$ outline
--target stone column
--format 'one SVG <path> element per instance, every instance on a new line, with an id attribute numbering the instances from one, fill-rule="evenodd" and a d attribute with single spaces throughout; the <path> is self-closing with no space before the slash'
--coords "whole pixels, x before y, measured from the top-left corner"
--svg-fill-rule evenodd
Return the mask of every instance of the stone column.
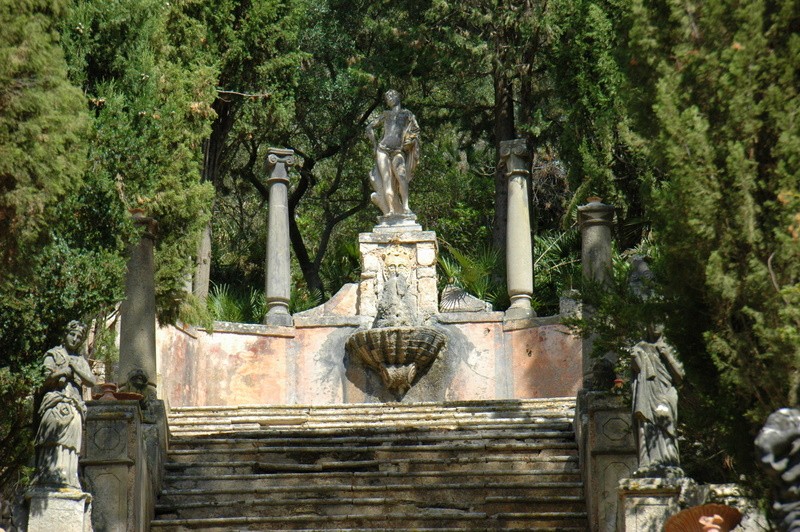
<path id="1" fill-rule="evenodd" d="M 599 198 L 589 198 L 589 203 L 578 207 L 578 215 L 581 234 L 582 266 L 584 278 L 589 281 L 609 288 L 613 282 L 611 254 L 612 249 L 611 228 L 613 223 L 614 207 L 602 203 Z M 609 376 L 615 362 L 615 357 L 592 358 L 594 336 L 583 339 L 583 361 L 584 389 L 608 389 L 611 383 L 605 383 Z M 592 312 L 591 305 L 585 305 L 584 310 L 584 319 L 590 319 Z"/>
<path id="2" fill-rule="evenodd" d="M 501 162 L 505 167 L 508 181 L 507 238 L 506 248 L 507 278 L 508 291 L 511 303 L 506 315 L 506 319 L 518 319 L 536 316 L 530 305 L 533 291 L 533 271 L 531 230 L 529 204 L 529 190 L 530 166 L 529 151 L 526 140 L 522 139 L 501 142 L 500 156 Z"/>
<path id="3" fill-rule="evenodd" d="M 122 385 L 127 385 L 130 372 L 141 369 L 147 377 L 148 385 L 155 389 L 157 381 L 156 350 L 156 342 L 155 337 L 156 325 L 154 246 L 157 225 L 156 221 L 140 212 L 133 212 L 134 223 L 144 228 L 140 241 L 133 247 L 128 261 L 125 285 L 125 298 L 120 307 L 121 318 L 119 374 L 116 380 Z"/>
<path id="4" fill-rule="evenodd" d="M 611 229 L 613 221 L 614 207 L 601 203 L 600 198 L 590 198 L 590 203 L 578 207 L 578 212 L 582 241 L 582 260 L 583 274 L 586 279 L 608 286 L 612 283 L 611 246 Z"/>
<path id="5" fill-rule="evenodd" d="M 288 309 L 290 298 L 290 255 L 288 199 L 288 183 L 287 166 L 294 166 L 294 151 L 289 149 L 269 148 L 266 166 L 269 176 L 267 182 L 269 189 L 269 208 L 266 269 L 266 298 L 268 309 L 264 324 L 280 326 L 291 326 L 293 322 Z"/>

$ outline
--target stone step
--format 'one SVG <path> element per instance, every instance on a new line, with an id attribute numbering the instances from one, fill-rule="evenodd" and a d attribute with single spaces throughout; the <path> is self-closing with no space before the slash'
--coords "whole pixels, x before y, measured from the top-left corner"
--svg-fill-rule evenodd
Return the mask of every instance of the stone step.
<path id="1" fill-rule="evenodd" d="M 392 457 L 388 459 L 377 459 L 354 461 L 327 461 L 308 464 L 264 461 L 265 460 L 235 461 L 190 461 L 182 463 L 170 462 L 166 463 L 166 470 L 205 475 L 234 474 L 267 474 L 285 472 L 299 473 L 340 471 L 363 472 L 393 471 L 410 472 L 437 471 L 443 470 L 456 471 L 474 471 L 482 469 L 491 471 L 536 470 L 553 470 L 574 469 L 578 467 L 577 451 L 556 453 L 539 453 L 535 455 L 461 456 L 447 458 L 405 457 Z"/>
<path id="2" fill-rule="evenodd" d="M 442 497 L 426 498 L 419 494 L 413 498 L 405 497 L 403 493 L 381 494 L 359 497 L 345 493 L 319 497 L 250 498 L 251 493 L 242 493 L 236 498 L 219 500 L 213 493 L 197 500 L 157 504 L 156 511 L 161 519 L 211 518 L 227 515 L 271 516 L 275 517 L 302 514 L 320 514 L 332 516 L 356 514 L 380 516 L 388 512 L 403 513 L 412 518 L 422 510 L 443 505 L 450 511 L 475 512 L 494 514 L 518 510 L 520 503 L 513 501 L 514 497 L 506 497 L 510 501 L 503 501 L 501 496 L 495 496 L 493 501 L 482 501 L 448 500 Z M 524 498 L 525 510 L 529 512 L 559 514 L 571 514 L 580 513 L 583 507 L 583 501 L 580 495 L 551 495 L 547 496 L 529 496 Z"/>
<path id="3" fill-rule="evenodd" d="M 484 442 L 456 444 L 446 443 L 437 443 L 425 445 L 400 445 L 277 447 L 239 448 L 215 450 L 203 449 L 183 449 L 168 451 L 168 459 L 174 463 L 191 463 L 199 458 L 204 462 L 241 460 L 248 461 L 262 460 L 267 462 L 284 463 L 299 463 L 342 462 L 376 460 L 386 460 L 412 453 L 416 459 L 443 459 L 468 456 L 482 456 L 502 454 L 539 455 L 577 453 L 575 441 L 554 441 L 543 443 L 539 442 L 527 443 L 488 443 Z"/>
<path id="4" fill-rule="evenodd" d="M 380 515 L 359 514 L 355 513 L 339 516 L 317 515 L 295 515 L 279 517 L 253 516 L 201 519 L 157 519 L 152 522 L 153 529 L 169 531 L 193 530 L 218 531 L 245 530 L 337 530 L 342 531 L 347 529 L 364 531 L 376 528 L 380 530 L 491 530 L 523 530 L 574 532 L 587 530 L 586 514 L 582 512 L 567 514 L 547 512 L 520 512 L 496 514 L 492 516 L 479 512 L 456 512 L 444 510 L 436 512 L 427 509 L 410 516 L 403 513 L 384 513 Z"/>
<path id="5" fill-rule="evenodd" d="M 296 425 L 272 424 L 256 418 L 238 421 L 228 419 L 212 422 L 202 420 L 192 421 L 184 420 L 180 422 L 170 420 L 170 431 L 177 436 L 199 435 L 203 434 L 241 432 L 265 430 L 290 430 L 300 428 L 321 432 L 338 433 L 373 431 L 384 429 L 388 432 L 418 431 L 422 429 L 447 430 L 503 430 L 532 427 L 538 422 L 559 422 L 563 424 L 571 424 L 571 418 L 555 417 L 545 420 L 512 419 L 476 420 L 472 419 L 427 421 L 422 421 L 411 419 L 405 422 L 387 421 L 344 421 L 333 423 L 320 423 L 311 421 Z"/>
<path id="6" fill-rule="evenodd" d="M 164 479 L 165 490 L 201 489 L 209 485 L 221 489 L 237 489 L 245 490 L 267 485 L 279 486 L 338 485 L 348 483 L 353 486 L 374 485 L 383 483 L 396 484 L 400 481 L 415 485 L 450 483 L 468 481 L 480 481 L 485 478 L 494 482 L 570 482 L 575 483 L 580 481 L 580 471 L 576 469 L 558 471 L 546 470 L 522 471 L 518 470 L 496 471 L 475 470 L 459 471 L 429 471 L 411 472 L 389 471 L 359 472 L 310 472 L 300 475 L 295 473 L 202 475 L 198 474 L 167 474 Z"/>
<path id="7" fill-rule="evenodd" d="M 385 403 L 351 403 L 332 405 L 311 405 L 307 404 L 287 405 L 242 405 L 220 406 L 216 405 L 202 406 L 174 406 L 170 409 L 173 414 L 194 413 L 202 415 L 212 415 L 222 412 L 266 412 L 272 414 L 281 412 L 286 413 L 307 413 L 312 412 L 316 415 L 345 412 L 356 416 L 359 412 L 370 414 L 395 411 L 406 412 L 416 412 L 420 411 L 441 412 L 453 411 L 468 412 L 501 412 L 539 409 L 549 411 L 560 409 L 575 409 L 575 397 L 563 397 L 561 398 L 528 399 L 486 400 L 443 402 Z"/>
<path id="8" fill-rule="evenodd" d="M 526 440 L 541 438 L 557 438 L 574 439 L 574 433 L 570 423 L 540 423 L 524 429 L 439 431 L 427 430 L 405 431 L 365 431 L 360 434 L 341 435 L 340 431 L 327 431 L 321 434 L 317 431 L 306 430 L 300 431 L 282 431 L 264 430 L 248 432 L 238 432 L 224 437 L 217 435 L 206 435 L 190 437 L 173 437 L 170 441 L 170 448 L 174 449 L 191 447 L 198 448 L 207 448 L 212 446 L 229 447 L 258 444 L 259 445 L 298 446 L 310 443 L 319 445 L 334 444 L 358 444 L 389 441 L 409 441 L 420 442 L 424 441 L 471 440 L 499 440 L 503 439 Z"/>
<path id="9" fill-rule="evenodd" d="M 310 405 L 176 408 L 169 416 L 171 437 L 164 488 L 157 504 L 153 530 L 489 530 L 586 531 L 587 521 L 573 425 L 575 398 L 481 401 L 456 403 L 374 404 L 315 406 Z"/>

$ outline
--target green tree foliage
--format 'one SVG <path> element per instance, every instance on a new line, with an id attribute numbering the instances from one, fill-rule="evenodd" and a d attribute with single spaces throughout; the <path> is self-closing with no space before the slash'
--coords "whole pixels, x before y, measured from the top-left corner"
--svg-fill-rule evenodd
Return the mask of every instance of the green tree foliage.
<path id="1" fill-rule="evenodd" d="M 670 336 L 679 349 L 709 412 L 713 408 L 722 421 L 711 428 L 720 443 L 739 460 L 734 467 L 746 469 L 751 462 L 753 433 L 773 408 L 797 403 L 800 363 L 800 242 L 797 232 L 800 176 L 800 123 L 797 119 L 800 58 L 800 13 L 796 2 L 745 1 L 676 2 L 666 1 L 634 1 L 629 12 L 631 85 L 637 84 L 630 100 L 639 120 L 636 128 L 649 145 L 648 151 L 660 183 L 653 195 L 654 222 L 664 258 L 667 293 L 675 303 L 670 318 Z M 742 415 L 751 430 L 741 430 Z"/>
<path id="2" fill-rule="evenodd" d="M 183 5 L 147 0 L 128 0 L 120 2 L 85 0 L 76 4 L 64 26 L 64 41 L 71 78 L 89 97 L 94 113 L 87 179 L 103 188 L 117 190 L 112 202 L 128 209 L 141 209 L 158 220 L 159 226 L 156 253 L 156 288 L 159 319 L 165 323 L 176 320 L 187 297 L 184 287 L 199 233 L 209 216 L 212 188 L 199 182 L 202 159 L 201 142 L 207 136 L 214 113 L 211 107 L 215 70 L 202 61 L 203 56 L 189 53 L 193 42 L 181 40 L 186 34 L 172 30 L 183 20 Z"/>
<path id="3" fill-rule="evenodd" d="M 59 23 L 65 14 L 68 2 L 43 0 L 21 3 L 5 0 L 0 5 L 0 19 L 3 29 L 0 39 L 0 281 L 24 261 L 29 248 L 47 235 L 48 223 L 54 207 L 66 195 L 75 191 L 81 186 L 87 146 L 84 138 L 87 130 L 88 118 L 80 91 L 69 83 L 57 32 Z"/>
<path id="4" fill-rule="evenodd" d="M 0 278 L 0 400 L 4 407 L 0 415 L 0 486 L 5 496 L 21 478 L 23 467 L 32 451 L 32 410 L 30 394 L 39 381 L 38 365 L 44 352 L 61 341 L 64 328 L 70 319 L 90 319 L 119 300 L 124 262 L 119 228 L 121 209 L 114 209 L 115 190 L 85 177 L 90 117 L 86 110 L 86 101 L 80 91 L 70 85 L 57 31 L 67 14 L 67 2 L 0 2 L 0 16 L 4 30 L 0 36 L 0 187 L 0 247 L 3 255 Z"/>
<path id="5" fill-rule="evenodd" d="M 798 62 L 800 13 L 795 2 L 687 2 L 641 0 L 624 5 L 606 5 L 603 10 L 619 36 L 612 51 L 624 76 L 615 88 L 625 106 L 615 133 L 626 144 L 628 157 L 622 168 L 640 168 L 638 182 L 641 212 L 652 221 L 654 264 L 662 295 L 646 304 L 629 296 L 621 276 L 613 293 L 599 303 L 594 331 L 601 333 L 600 349 L 620 349 L 660 318 L 667 321 L 667 338 L 678 348 L 688 374 L 682 397 L 686 431 L 703 448 L 720 448 L 719 459 L 692 473 L 717 480 L 753 470 L 753 436 L 772 409 L 796 403 L 800 371 L 800 300 L 800 240 L 798 233 L 798 187 L 800 183 L 800 126 L 795 118 L 798 105 Z M 616 181 L 625 176 L 617 162 L 601 161 L 600 168 L 610 169 Z M 623 183 L 621 190 L 634 190 Z"/>

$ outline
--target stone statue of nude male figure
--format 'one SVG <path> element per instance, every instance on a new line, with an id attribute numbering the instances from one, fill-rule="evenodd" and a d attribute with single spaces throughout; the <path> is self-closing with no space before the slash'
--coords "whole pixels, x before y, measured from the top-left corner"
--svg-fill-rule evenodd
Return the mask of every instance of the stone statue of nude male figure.
<path id="1" fill-rule="evenodd" d="M 388 109 L 366 126 L 366 134 L 375 149 L 376 165 L 370 173 L 370 181 L 375 191 L 371 196 L 372 201 L 377 205 L 384 215 L 393 215 L 412 214 L 408 204 L 408 186 L 413 177 L 414 170 L 419 160 L 419 127 L 413 114 L 408 110 L 401 107 L 400 93 L 390 88 L 385 94 L 385 99 Z M 382 125 L 383 129 L 383 136 L 379 143 L 376 139 L 375 128 Z"/>

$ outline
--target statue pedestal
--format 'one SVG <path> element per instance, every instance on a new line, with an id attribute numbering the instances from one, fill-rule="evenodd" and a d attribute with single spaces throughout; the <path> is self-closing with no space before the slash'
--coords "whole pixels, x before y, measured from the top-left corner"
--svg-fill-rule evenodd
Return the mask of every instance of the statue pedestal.
<path id="1" fill-rule="evenodd" d="M 359 243 L 362 271 L 358 289 L 358 300 L 357 309 L 360 316 L 374 318 L 377 313 L 377 304 L 390 268 L 396 270 L 398 274 L 403 277 L 408 287 L 409 300 L 415 301 L 413 313 L 422 321 L 438 312 L 438 297 L 436 271 L 438 249 L 435 232 L 429 231 L 414 230 L 413 227 L 420 227 L 411 220 L 412 225 L 392 224 L 376 226 L 372 233 L 360 233 Z"/>
<path id="2" fill-rule="evenodd" d="M 42 488 L 35 488 L 25 494 L 27 510 L 27 532 L 92 532 L 91 507 L 92 495 L 79 490 L 66 488 L 64 489 L 50 490 Z"/>
<path id="3" fill-rule="evenodd" d="M 406 214 L 392 214 L 380 216 L 378 218 L 378 225 L 373 228 L 374 233 L 396 232 L 413 231 L 422 231 L 422 227 L 416 221 L 416 215 L 412 213 Z"/>

